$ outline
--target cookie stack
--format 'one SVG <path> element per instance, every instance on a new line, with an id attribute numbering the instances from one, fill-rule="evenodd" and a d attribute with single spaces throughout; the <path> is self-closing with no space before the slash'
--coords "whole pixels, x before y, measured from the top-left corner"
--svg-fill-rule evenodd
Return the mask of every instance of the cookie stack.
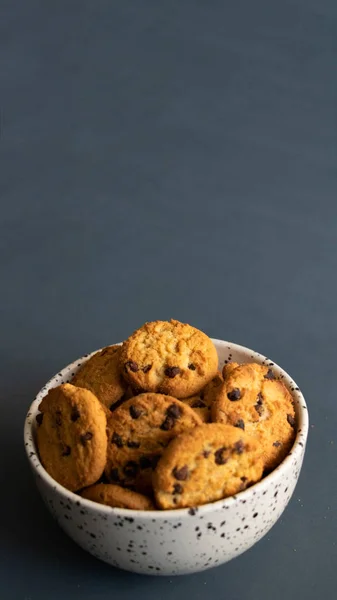
<path id="1" fill-rule="evenodd" d="M 277 466 L 290 450 L 294 438 L 295 414 L 291 395 L 269 367 L 253 363 L 241 364 L 229 363 L 219 373 L 217 352 L 210 338 L 194 327 L 173 320 L 147 323 L 137 330 L 120 346 L 110 346 L 97 353 L 86 362 L 75 375 L 72 382 L 51 389 L 39 406 L 37 440 L 41 461 L 50 475 L 64 487 L 88 499 L 111 506 L 142 510 L 169 509 L 196 506 L 233 495 L 258 481 L 264 474 Z"/>

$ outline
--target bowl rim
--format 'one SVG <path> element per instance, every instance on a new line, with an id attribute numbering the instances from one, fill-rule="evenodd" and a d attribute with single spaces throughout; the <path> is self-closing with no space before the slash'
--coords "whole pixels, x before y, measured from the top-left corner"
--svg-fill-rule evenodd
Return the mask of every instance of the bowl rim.
<path id="1" fill-rule="evenodd" d="M 307 406 L 302 392 L 290 375 L 275 362 L 258 352 L 239 344 L 215 338 L 211 338 L 216 347 L 226 345 L 228 349 L 248 354 L 254 362 L 267 363 L 267 366 L 272 366 L 277 375 L 281 375 L 283 381 L 289 390 L 294 400 L 298 427 L 294 442 L 290 452 L 276 468 L 262 479 L 245 490 L 226 498 L 198 506 L 167 510 L 153 510 L 149 511 L 112 507 L 88 500 L 65 488 L 50 476 L 43 466 L 39 458 L 37 447 L 34 437 L 34 433 L 38 406 L 44 396 L 51 387 L 56 387 L 58 378 L 69 377 L 69 373 L 77 369 L 79 363 L 89 359 L 93 355 L 102 349 L 96 350 L 79 358 L 61 369 L 58 373 L 52 376 L 36 395 L 27 412 L 24 423 L 24 445 L 27 457 L 34 474 L 43 480 L 46 485 L 67 501 L 73 502 L 79 506 L 108 515 L 113 515 L 126 518 L 159 519 L 180 518 L 197 513 L 202 515 L 217 509 L 231 506 L 239 500 L 247 500 L 257 489 L 264 491 L 284 473 L 295 458 L 299 458 L 304 452 L 309 430 L 309 418 Z"/>

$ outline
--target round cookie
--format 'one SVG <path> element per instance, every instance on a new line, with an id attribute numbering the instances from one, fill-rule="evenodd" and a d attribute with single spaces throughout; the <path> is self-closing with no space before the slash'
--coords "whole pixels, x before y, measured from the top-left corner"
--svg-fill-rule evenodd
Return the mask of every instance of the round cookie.
<path id="1" fill-rule="evenodd" d="M 130 487 L 144 493 L 152 492 L 152 472 L 164 449 L 173 437 L 185 430 L 201 424 L 201 419 L 191 408 L 173 397 L 152 393 L 145 393 L 137 396 L 125 402 L 113 412 L 108 420 L 108 452 L 105 473 L 108 480 L 126 487 Z"/>
<path id="2" fill-rule="evenodd" d="M 117 485 L 100 483 L 100 484 L 93 485 L 83 490 L 80 494 L 83 498 L 102 504 L 113 507 L 125 508 L 135 510 L 155 510 L 155 507 L 151 499 L 144 495 L 127 489 Z"/>
<path id="3" fill-rule="evenodd" d="M 257 438 L 263 450 L 265 469 L 270 470 L 276 467 L 283 459 L 290 450 L 294 439 L 295 414 L 291 395 L 281 380 L 276 379 L 273 371 L 269 367 L 253 363 L 247 363 L 232 369 L 225 377 L 223 385 L 219 389 L 216 400 L 212 406 L 212 420 L 217 422 L 230 424 L 245 431 L 251 435 Z"/>
<path id="4" fill-rule="evenodd" d="M 116 345 L 106 347 L 101 351 L 96 353 L 86 361 L 75 375 L 72 381 L 73 385 L 90 390 L 103 404 L 109 408 L 123 397 L 126 390 L 127 386 L 121 375 L 119 363 L 121 350 L 121 346 Z"/>
<path id="5" fill-rule="evenodd" d="M 39 408 L 41 412 L 37 417 L 37 442 L 41 461 L 47 472 L 59 483 L 71 491 L 76 491 L 95 482 L 101 477 L 106 463 L 107 449 L 107 437 L 106 433 L 107 419 L 104 408 L 96 397 L 89 391 L 67 383 L 59 386 L 49 391 L 40 404 Z"/>
<path id="6" fill-rule="evenodd" d="M 223 379 L 220 370 L 215 377 L 197 394 L 188 398 L 182 400 L 187 404 L 196 411 L 196 412 L 200 417 L 202 421 L 206 423 L 211 420 L 211 408 L 212 404 L 216 397 L 219 386 L 223 383 Z"/>
<path id="7" fill-rule="evenodd" d="M 202 425 L 189 432 L 185 432 L 172 441 L 163 454 L 157 466 L 153 476 L 153 484 L 157 505 L 163 509 L 170 509 L 196 506 L 215 501 L 235 494 L 261 479 L 263 471 L 263 462 L 257 441 L 251 438 L 243 431 L 227 425 L 210 423 Z"/>
<path id="8" fill-rule="evenodd" d="M 124 376 L 133 387 L 142 391 L 156 392 L 171 395 L 177 398 L 186 398 L 197 393 L 216 375 L 218 367 L 218 359 L 216 349 L 208 336 L 194 327 L 172 319 L 170 322 L 158 321 L 147 323 L 133 333 L 123 344 L 121 354 L 121 367 Z"/>

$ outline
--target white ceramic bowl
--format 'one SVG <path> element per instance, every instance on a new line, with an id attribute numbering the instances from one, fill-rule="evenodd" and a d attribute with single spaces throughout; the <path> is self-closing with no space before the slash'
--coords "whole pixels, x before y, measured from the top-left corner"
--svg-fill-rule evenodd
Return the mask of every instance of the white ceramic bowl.
<path id="1" fill-rule="evenodd" d="M 98 558 L 116 567 L 143 574 L 171 575 L 198 572 L 225 563 L 247 550 L 266 534 L 279 518 L 293 494 L 299 475 L 304 455 L 309 423 L 307 409 L 303 396 L 294 381 L 279 367 L 260 354 L 241 346 L 220 340 L 213 340 L 218 352 L 220 369 L 226 361 L 265 363 L 272 366 L 276 374 L 281 377 L 293 396 L 297 421 L 297 434 L 292 450 L 279 467 L 261 481 L 235 496 L 193 509 L 182 509 L 166 511 L 138 511 L 107 507 L 82 498 L 64 488 L 49 476 L 40 462 L 35 441 L 35 419 L 40 401 L 49 389 L 69 381 L 82 363 L 87 360 L 88 355 L 72 363 L 51 379 L 39 393 L 29 409 L 25 422 L 24 435 L 25 449 L 39 490 L 48 508 L 64 531 L 80 546 Z"/>

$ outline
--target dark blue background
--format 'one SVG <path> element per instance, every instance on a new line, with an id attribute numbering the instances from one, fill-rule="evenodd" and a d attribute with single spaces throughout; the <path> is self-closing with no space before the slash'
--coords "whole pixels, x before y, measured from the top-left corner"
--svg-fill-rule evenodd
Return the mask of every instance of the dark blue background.
<path id="1" fill-rule="evenodd" d="M 233 2 L 199 0 L 143 1 L 1 0 L 0 65 L 2 118 L 0 152 L 0 272 L 1 520 L 0 596 L 5 600 L 91 600 L 148 598 L 256 600 L 333 597 L 337 584 L 336 350 L 337 189 L 336 128 L 337 3 L 333 0 L 237 0 Z M 237 341 L 270 356 L 292 374 L 307 397 L 311 419 L 310 437 L 303 471 L 294 498 L 280 522 L 255 548 L 231 563 L 203 574 L 169 580 L 139 577 L 114 570 L 79 550 L 55 525 L 36 493 L 23 451 L 22 434 L 24 415 L 36 392 L 53 373 L 75 358 L 102 345 L 122 340 L 146 320 L 172 317 L 189 322 L 215 337 Z"/>

